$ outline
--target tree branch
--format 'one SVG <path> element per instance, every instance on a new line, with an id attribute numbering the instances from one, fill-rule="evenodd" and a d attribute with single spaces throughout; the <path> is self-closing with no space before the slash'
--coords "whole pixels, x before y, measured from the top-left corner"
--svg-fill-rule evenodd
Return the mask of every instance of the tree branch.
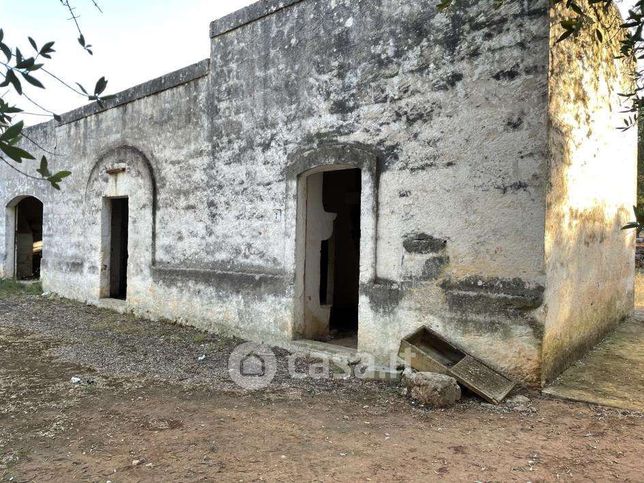
<path id="1" fill-rule="evenodd" d="M 49 154 L 54 156 L 58 156 L 58 154 L 49 150 L 38 143 L 31 138 L 23 131 L 22 130 L 21 135 L 21 136 L 25 138 L 41 150 Z"/>
<path id="2" fill-rule="evenodd" d="M 40 70 L 41 70 L 56 80 L 63 85 L 77 94 L 78 94 L 84 97 L 88 97 L 86 95 L 63 80 L 56 75 L 49 71 L 43 67 L 42 66 Z"/>
<path id="3" fill-rule="evenodd" d="M 47 181 L 43 178 L 34 176 L 22 171 L 22 170 L 18 169 L 14 164 L 7 161 L 4 157 L 0 156 L 0 160 L 1 160 L 12 169 L 17 172 L 26 177 L 32 179 L 39 181 Z"/>
<path id="4" fill-rule="evenodd" d="M 74 8 L 70 5 L 69 0 L 60 0 L 61 4 L 70 12 L 71 17 L 70 19 L 74 21 L 76 27 L 79 34 L 80 35 L 82 35 L 82 31 L 79 24 L 77 20 L 78 16 L 74 13 Z"/>
<path id="5" fill-rule="evenodd" d="M 99 12 L 102 14 L 103 12 L 101 8 L 95 0 L 90 0 Z"/>

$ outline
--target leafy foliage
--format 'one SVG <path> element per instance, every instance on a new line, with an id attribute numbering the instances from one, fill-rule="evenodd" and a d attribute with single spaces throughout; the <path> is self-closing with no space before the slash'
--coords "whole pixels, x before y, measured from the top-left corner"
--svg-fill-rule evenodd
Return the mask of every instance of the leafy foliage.
<path id="1" fill-rule="evenodd" d="M 67 88 L 85 97 L 90 101 L 95 101 L 103 108 L 105 102 L 115 96 L 104 95 L 108 82 L 103 76 L 98 80 L 91 95 L 82 85 L 78 84 L 79 90 L 48 70 L 45 66 L 55 52 L 54 42 L 47 42 L 39 46 L 35 39 L 28 36 L 28 41 L 33 52 L 26 54 L 21 51 L 19 47 L 5 39 L 4 31 L 0 27 L 0 88 L 8 88 L 0 100 L 0 160 L 13 169 L 30 178 L 48 182 L 54 189 L 60 189 L 60 183 L 72 173 L 64 170 L 51 172 L 46 156 L 42 156 L 37 170 L 38 176 L 31 175 L 17 167 L 26 160 L 34 160 L 35 156 L 23 148 L 23 140 L 26 139 L 43 151 L 47 151 L 24 132 L 24 121 L 15 122 L 15 117 L 24 111 L 19 107 L 8 103 L 4 98 L 8 92 L 13 91 L 59 122 L 63 121 L 60 116 L 41 106 L 30 98 L 25 91 L 26 84 L 42 90 L 46 88 L 42 80 L 44 75 L 51 77 Z M 69 11 L 79 33 L 78 42 L 88 54 L 93 55 L 92 45 L 87 43 L 78 23 L 78 19 L 69 0 L 58 0 Z M 98 4 L 93 4 L 100 10 Z"/>
<path id="2" fill-rule="evenodd" d="M 644 208 L 639 208 L 636 206 L 633 207 L 636 221 L 630 222 L 626 225 L 622 227 L 622 230 L 633 229 L 637 229 L 637 236 L 639 236 L 641 232 L 644 228 Z"/>

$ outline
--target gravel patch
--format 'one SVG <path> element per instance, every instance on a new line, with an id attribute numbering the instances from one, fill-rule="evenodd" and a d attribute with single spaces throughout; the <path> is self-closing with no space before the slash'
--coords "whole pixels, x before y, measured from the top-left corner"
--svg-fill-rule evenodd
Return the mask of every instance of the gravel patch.
<path id="1" fill-rule="evenodd" d="M 173 383 L 193 385 L 205 385 L 217 390 L 244 391 L 231 380 L 228 370 L 228 360 L 231 353 L 244 340 L 209 333 L 167 321 L 153 321 L 61 298 L 23 294 L 7 296 L 0 300 L 0 325 L 37 333 L 56 341 L 46 353 L 61 361 L 84 366 L 109 376 L 146 378 Z M 288 369 L 288 350 L 273 348 L 277 363 L 277 373 L 268 390 L 282 390 L 294 387 L 305 389 L 310 392 L 334 390 L 354 391 L 367 386 L 391 392 L 395 390 L 384 383 L 354 379 L 341 379 L 291 378 Z M 298 358 L 296 365 L 298 373 L 308 373 L 310 366 L 320 361 Z"/>

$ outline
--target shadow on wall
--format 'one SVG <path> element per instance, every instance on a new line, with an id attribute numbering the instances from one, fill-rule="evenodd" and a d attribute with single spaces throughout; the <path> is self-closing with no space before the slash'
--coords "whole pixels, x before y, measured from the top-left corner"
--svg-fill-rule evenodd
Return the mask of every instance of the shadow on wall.
<path id="1" fill-rule="evenodd" d="M 622 18 L 615 8 L 601 11 L 605 42 L 597 42 L 592 31 L 585 31 L 570 42 L 557 43 L 558 23 L 566 14 L 563 6 L 552 7 L 550 50 L 549 106 L 550 188 L 547 197 L 546 230 L 545 238 L 546 262 L 545 330 L 542 355 L 542 382 L 549 381 L 600 340 L 603 336 L 632 311 L 634 278 L 634 233 L 619 230 L 632 218 L 632 206 L 635 201 L 636 155 L 636 132 L 617 130 L 623 121 L 621 92 L 628 92 L 632 86 L 633 65 L 615 57 L 619 51 L 619 36 L 607 34 L 618 30 Z"/>

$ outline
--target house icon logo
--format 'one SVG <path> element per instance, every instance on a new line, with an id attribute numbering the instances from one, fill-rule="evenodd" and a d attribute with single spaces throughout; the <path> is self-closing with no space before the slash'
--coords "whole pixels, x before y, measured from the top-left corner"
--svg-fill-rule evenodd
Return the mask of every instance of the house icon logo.
<path id="1" fill-rule="evenodd" d="M 236 347 L 229 357 L 228 369 L 232 380 L 241 387 L 245 389 L 252 390 L 262 389 L 270 385 L 276 374 L 277 370 L 277 360 L 271 348 L 265 345 L 249 342 Z"/>
<path id="2" fill-rule="evenodd" d="M 243 358 L 240 364 L 240 372 L 242 376 L 247 377 L 261 377 L 265 376 L 266 372 L 266 364 L 263 358 L 253 352 Z"/>

